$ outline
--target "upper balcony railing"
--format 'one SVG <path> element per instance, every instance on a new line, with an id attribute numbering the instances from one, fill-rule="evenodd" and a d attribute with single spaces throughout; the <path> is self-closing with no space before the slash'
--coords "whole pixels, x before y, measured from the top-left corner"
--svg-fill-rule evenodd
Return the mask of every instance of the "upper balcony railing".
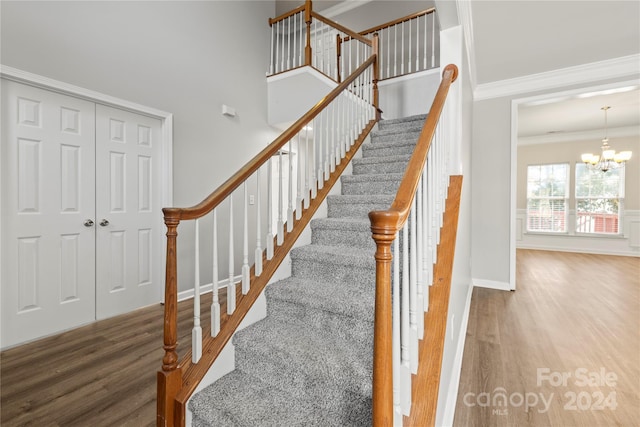
<path id="1" fill-rule="evenodd" d="M 435 8 L 430 8 L 362 31 L 358 34 L 368 37 L 375 33 L 379 34 L 380 52 L 380 80 L 387 79 L 439 67 L 439 31 L 437 27 Z"/>
<path id="2" fill-rule="evenodd" d="M 341 82 L 344 77 L 349 75 L 372 54 L 372 40 L 344 27 L 313 11 L 311 1 L 307 0 L 305 4 L 278 17 L 268 20 L 271 27 L 271 47 L 269 76 L 306 66 L 310 66 L 337 82 Z"/>
<path id="3" fill-rule="evenodd" d="M 371 38 L 376 32 L 379 37 L 379 76 L 380 80 L 388 79 L 439 67 L 439 33 L 436 20 L 436 12 L 434 8 L 421 11 L 356 33 L 334 22 L 313 11 L 311 0 L 305 4 L 269 21 L 271 28 L 270 76 L 305 66 L 311 66 L 335 81 L 339 82 L 371 54 Z"/>

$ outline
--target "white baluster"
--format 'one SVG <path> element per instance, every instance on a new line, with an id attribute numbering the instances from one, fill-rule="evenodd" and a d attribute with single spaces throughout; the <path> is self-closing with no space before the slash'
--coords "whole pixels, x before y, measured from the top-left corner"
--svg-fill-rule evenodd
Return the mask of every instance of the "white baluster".
<path id="1" fill-rule="evenodd" d="M 256 277 L 260 276 L 262 272 L 263 263 L 262 262 L 263 256 L 262 252 L 261 235 L 261 173 L 259 167 L 256 172 L 256 241 L 256 245 L 254 257 L 255 259 L 255 264 L 254 273 Z"/>
<path id="2" fill-rule="evenodd" d="M 310 200 L 315 199 L 317 195 L 318 183 L 317 170 L 318 172 L 317 159 L 319 158 L 317 150 L 318 132 L 318 122 L 315 118 L 312 123 L 313 136 L 310 140 L 310 152 L 312 156 L 312 160 L 310 163 L 310 172 L 311 176 L 310 183 Z"/>
<path id="3" fill-rule="evenodd" d="M 272 75 L 274 74 L 274 41 L 275 43 L 274 36 L 274 27 L 275 26 L 271 25 L 271 30 L 270 57 L 270 63 L 269 74 Z"/>
<path id="4" fill-rule="evenodd" d="M 278 178 L 278 211 L 277 234 L 277 245 L 279 246 L 283 244 L 284 230 L 283 207 L 283 153 L 281 148 L 278 152 L 279 157 Z"/>
<path id="5" fill-rule="evenodd" d="M 236 303 L 235 281 L 234 272 L 234 248 L 233 225 L 234 214 L 233 213 L 233 194 L 229 194 L 229 199 L 229 281 L 227 287 L 227 314 L 231 315 L 235 311 Z"/>
<path id="6" fill-rule="evenodd" d="M 243 241 L 243 254 L 242 277 L 242 291 L 243 295 L 247 294 L 250 288 L 250 269 L 248 261 L 248 236 L 249 232 L 248 227 L 248 192 L 246 179 L 243 184 L 244 196 L 244 202 Z"/>
<path id="7" fill-rule="evenodd" d="M 424 14 L 424 35 L 423 52 L 424 50 L 423 57 L 423 69 L 426 70 L 427 68 L 427 61 L 428 49 L 427 45 L 428 23 L 428 14 Z"/>
<path id="8" fill-rule="evenodd" d="M 294 197 L 293 186 L 294 182 L 293 167 L 293 160 L 292 139 L 289 142 L 289 151 L 288 186 L 288 196 L 287 225 L 287 232 L 291 232 L 293 228 L 294 216 Z"/>
<path id="9" fill-rule="evenodd" d="M 267 224 L 266 247 L 266 259 L 269 260 L 273 259 L 274 249 L 273 222 L 273 193 L 272 189 L 273 185 L 273 179 L 272 168 L 273 156 L 268 160 L 267 183 Z"/>
<path id="10" fill-rule="evenodd" d="M 431 48 L 431 55 L 432 53 L 431 60 L 431 67 L 434 68 L 435 66 L 435 16 L 435 12 L 432 12 L 432 20 L 431 33 L 432 37 Z"/>
<path id="11" fill-rule="evenodd" d="M 297 195 L 295 211 L 296 215 L 295 216 L 298 220 L 301 218 L 303 206 L 303 189 L 304 185 L 303 180 L 304 171 L 303 170 L 303 154 L 302 145 L 300 139 L 300 135 L 298 132 L 297 137 L 297 163 L 296 167 L 297 175 Z M 305 161 L 306 164 L 306 158 Z"/>
<path id="12" fill-rule="evenodd" d="M 391 27 L 386 27 L 386 39 L 387 45 L 385 61 L 386 63 L 386 73 L 385 78 L 390 78 L 391 56 L 390 42 L 391 38 Z M 385 34 L 385 29 L 380 30 L 380 35 Z M 385 67 L 381 66 L 380 68 L 381 74 Z M 381 40 L 383 44 L 385 40 Z M 379 77 L 383 78 L 382 75 Z"/>
<path id="13" fill-rule="evenodd" d="M 422 195 L 422 231 L 422 245 L 423 249 L 422 253 L 423 259 L 422 263 L 424 287 L 423 304 L 424 302 L 423 309 L 427 313 L 429 306 L 429 287 L 432 283 L 433 269 L 430 260 L 429 242 L 428 238 L 429 228 L 429 210 L 427 188 L 428 190 L 427 182 L 428 178 L 427 171 L 427 166 L 426 163 L 422 173 L 421 187 L 420 191 Z"/>
<path id="14" fill-rule="evenodd" d="M 409 34 L 408 43 L 409 41 L 408 48 L 408 73 L 412 73 L 412 24 L 411 20 L 408 21 L 409 25 Z"/>
<path id="15" fill-rule="evenodd" d="M 291 61 L 291 17 L 287 17 L 289 18 L 286 18 L 287 24 L 287 46 L 286 50 L 287 56 L 287 70 L 291 69 L 291 64 L 290 59 Z"/>
<path id="16" fill-rule="evenodd" d="M 416 234 L 416 226 L 415 199 L 411 206 L 410 217 L 410 256 L 409 267 L 410 289 L 410 317 L 411 357 L 410 355 L 412 373 L 417 375 L 418 363 L 418 345 L 419 347 L 417 319 L 418 315 L 417 294 L 417 279 Z"/>
<path id="17" fill-rule="evenodd" d="M 401 24 L 401 67 L 400 74 L 404 76 L 404 45 L 405 31 L 404 33 L 405 24 L 403 21 Z"/>
<path id="18" fill-rule="evenodd" d="M 419 71 L 420 63 L 419 46 L 420 34 L 419 30 L 420 28 L 419 21 L 419 17 L 417 17 L 416 20 L 416 57 L 415 72 Z"/>
<path id="19" fill-rule="evenodd" d="M 329 116 L 328 107 L 322 115 L 323 117 L 323 142 L 325 150 L 324 157 L 324 181 L 327 181 L 329 179 L 330 171 L 329 158 L 330 160 L 330 137 Z"/>
<path id="20" fill-rule="evenodd" d="M 317 154 L 317 186 L 318 190 L 322 189 L 324 185 L 324 147 L 323 143 L 324 137 L 324 130 L 322 126 L 324 114 L 324 111 L 317 116 L 317 119 L 314 125 L 314 141 L 317 141 L 317 148 L 316 146 Z"/>
<path id="21" fill-rule="evenodd" d="M 423 235 L 424 237 L 423 221 L 422 184 L 422 178 L 420 178 L 417 189 L 415 202 L 416 208 L 416 239 L 417 247 L 416 257 L 417 303 L 417 319 L 418 335 L 419 339 L 424 339 L 424 294 L 425 282 L 423 272 Z"/>
<path id="22" fill-rule="evenodd" d="M 306 42 L 306 26 L 304 20 L 304 13 L 300 13 L 298 14 L 299 20 L 300 36 L 299 43 L 298 56 L 299 54 L 298 64 L 302 66 L 303 62 L 302 57 Z"/>
<path id="23" fill-rule="evenodd" d="M 285 44 L 284 25 L 284 20 L 283 20 L 279 22 L 280 26 L 280 36 L 282 41 L 281 52 L 281 59 L 280 70 L 283 71 L 285 70 Z"/>
<path id="24" fill-rule="evenodd" d="M 305 148 L 307 157 L 305 163 L 305 168 L 306 172 L 305 177 L 304 208 L 304 209 L 308 209 L 310 205 L 310 200 L 312 197 L 311 193 L 312 191 L 313 179 L 312 172 L 313 174 L 314 165 L 313 140 L 309 140 L 309 132 L 311 123 L 305 127 Z"/>
<path id="25" fill-rule="evenodd" d="M 408 225 L 406 222 L 402 230 L 402 280 L 401 303 L 401 400 L 401 404 L 404 415 L 409 415 L 411 407 L 411 364 L 410 360 L 411 354 L 410 309 L 409 260 L 409 248 Z"/>
<path id="26" fill-rule="evenodd" d="M 394 31 L 394 58 L 393 75 L 394 77 L 398 75 L 397 72 L 397 66 L 398 62 L 397 58 L 398 54 L 398 50 L 397 43 L 398 45 L 397 31 L 398 25 L 393 25 Z"/>
<path id="27" fill-rule="evenodd" d="M 400 262 L 399 237 L 397 234 L 393 244 L 393 271 L 392 294 L 392 368 L 393 390 L 394 414 L 394 426 L 402 425 L 403 417 L 403 413 L 401 405 L 401 354 L 400 309 Z"/>
<path id="28" fill-rule="evenodd" d="M 199 259 L 199 219 L 195 219 L 195 270 L 194 274 L 195 278 L 194 289 L 194 297 L 193 301 L 194 307 L 194 325 L 192 331 L 192 362 L 197 363 L 200 359 L 202 355 L 202 330 L 200 322 L 200 282 Z"/>
<path id="29" fill-rule="evenodd" d="M 297 14 L 291 17 L 293 21 L 294 30 L 293 33 L 294 41 L 293 39 L 292 60 L 292 64 L 294 68 L 297 67 L 297 61 L 296 61 L 298 54 L 297 56 L 298 49 L 297 47 L 298 43 L 298 39 L 297 22 L 298 24 Z"/>
<path id="30" fill-rule="evenodd" d="M 333 101 L 327 108 L 329 108 L 331 112 L 330 115 L 330 126 L 329 124 L 330 132 L 330 150 L 331 148 L 330 155 L 330 172 L 332 173 L 335 171 L 336 161 L 336 113 L 335 109 L 336 105 Z"/>
<path id="31" fill-rule="evenodd" d="M 213 299 L 211 307 L 211 336 L 213 337 L 217 336 L 220 330 L 220 317 L 219 286 L 218 257 L 217 219 L 217 210 L 213 209 L 213 231 L 212 276 L 212 295 Z"/>

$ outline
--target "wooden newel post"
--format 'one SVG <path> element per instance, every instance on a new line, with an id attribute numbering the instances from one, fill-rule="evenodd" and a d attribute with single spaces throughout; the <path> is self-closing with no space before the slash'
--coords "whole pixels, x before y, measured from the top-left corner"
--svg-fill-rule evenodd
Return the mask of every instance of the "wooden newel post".
<path id="1" fill-rule="evenodd" d="M 177 227 L 179 223 L 179 212 L 174 209 L 163 209 L 167 231 L 166 284 L 165 283 L 164 325 L 163 348 L 165 352 L 162 362 L 162 368 L 157 375 L 157 426 L 174 426 L 174 404 L 175 398 L 182 385 L 182 377 L 181 370 L 178 366 L 177 341 Z"/>
<path id="2" fill-rule="evenodd" d="M 380 119 L 379 98 L 378 84 L 379 76 L 379 38 L 378 33 L 374 33 L 372 43 L 372 49 L 375 56 L 375 60 L 373 66 L 373 104 L 376 110 L 376 120 L 379 121 Z"/>
<path id="3" fill-rule="evenodd" d="M 306 34 L 305 57 L 305 65 L 310 66 L 312 65 L 312 59 L 311 61 L 312 56 L 311 41 L 311 30 L 312 14 L 311 16 L 312 8 L 312 0 L 305 0 L 305 12 Z"/>
<path id="4" fill-rule="evenodd" d="M 375 211 L 369 213 L 372 234 L 377 246 L 375 255 L 376 265 L 376 279 L 374 333 L 373 368 L 372 422 L 374 427 L 393 426 L 393 378 L 392 355 L 392 295 L 391 288 L 392 260 L 391 245 L 395 238 L 399 214 L 391 211 Z"/>

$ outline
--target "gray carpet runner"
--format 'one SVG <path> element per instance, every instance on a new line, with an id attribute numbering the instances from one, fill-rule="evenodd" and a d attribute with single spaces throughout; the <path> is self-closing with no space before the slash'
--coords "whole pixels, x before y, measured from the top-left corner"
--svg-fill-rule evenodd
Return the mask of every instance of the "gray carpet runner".
<path id="1" fill-rule="evenodd" d="M 396 192 L 426 116 L 415 116 L 409 118 L 381 121 L 371 136 L 371 142 L 362 146 L 362 158 L 353 159 L 353 175 L 341 177 L 342 195 L 328 196 L 328 218 L 312 220 L 312 244 L 291 250 L 292 276 L 268 286 L 266 292 L 268 316 L 238 333 L 233 338 L 236 354 L 236 369 L 194 396 L 188 405 L 193 414 L 193 426 L 239 427 L 274 426 L 371 426 L 372 364 L 375 266 L 373 255 L 376 247 L 371 237 L 368 211 L 389 208 Z"/>

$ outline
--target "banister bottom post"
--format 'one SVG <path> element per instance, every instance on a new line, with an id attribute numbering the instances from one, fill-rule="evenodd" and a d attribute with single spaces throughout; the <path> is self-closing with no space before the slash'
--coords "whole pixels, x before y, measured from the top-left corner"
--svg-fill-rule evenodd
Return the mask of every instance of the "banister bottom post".
<path id="1" fill-rule="evenodd" d="M 159 371 L 157 374 L 157 427 L 171 427 L 175 426 L 174 420 L 175 412 L 175 398 L 182 385 L 182 374 L 181 369 L 179 367 L 171 371 Z"/>
<path id="2" fill-rule="evenodd" d="M 391 246 L 396 234 L 396 227 L 398 216 L 396 212 L 371 212 L 369 216 L 371 221 L 371 228 L 377 247 L 375 255 L 376 263 L 375 316 L 374 325 L 373 376 L 372 419 L 374 427 L 393 425 L 393 382 L 392 347 L 392 307 L 391 274 L 392 259 Z"/>

